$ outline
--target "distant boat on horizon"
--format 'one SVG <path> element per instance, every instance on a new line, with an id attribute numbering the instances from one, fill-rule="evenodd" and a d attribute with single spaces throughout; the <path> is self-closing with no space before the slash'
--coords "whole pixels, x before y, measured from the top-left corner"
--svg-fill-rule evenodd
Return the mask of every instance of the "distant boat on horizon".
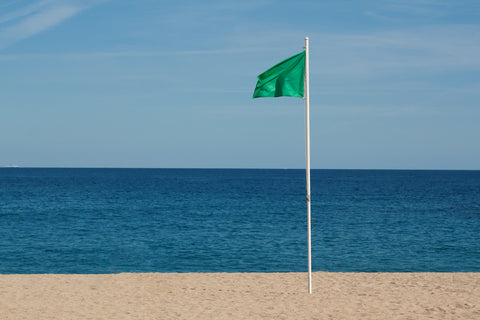
<path id="1" fill-rule="evenodd" d="M 19 166 L 17 165 L 8 165 L 5 167 L 10 168 L 19 168 Z"/>

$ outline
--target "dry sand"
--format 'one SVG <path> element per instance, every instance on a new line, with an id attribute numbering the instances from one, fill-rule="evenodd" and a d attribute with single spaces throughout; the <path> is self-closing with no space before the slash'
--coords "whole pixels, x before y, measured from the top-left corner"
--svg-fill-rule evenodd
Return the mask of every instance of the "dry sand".
<path id="1" fill-rule="evenodd" d="M 90 275 L 0 275 L 0 319 L 300 319 L 480 319 L 480 273 L 338 273 L 316 272 L 313 276 L 313 295 L 307 293 L 307 277 L 305 273 L 224 273 L 208 274 L 204 273 L 164 274 L 156 273 L 140 274 Z"/>

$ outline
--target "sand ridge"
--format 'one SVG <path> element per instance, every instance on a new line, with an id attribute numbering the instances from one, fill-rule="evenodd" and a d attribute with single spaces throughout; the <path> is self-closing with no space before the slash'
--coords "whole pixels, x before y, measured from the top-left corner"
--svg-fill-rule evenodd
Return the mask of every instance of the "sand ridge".
<path id="1" fill-rule="evenodd" d="M 313 277 L 313 294 L 307 294 L 307 273 L 132 273 L 89 275 L 0 275 L 0 319 L 301 319 L 480 319 L 480 273 L 342 273 L 314 272 Z"/>

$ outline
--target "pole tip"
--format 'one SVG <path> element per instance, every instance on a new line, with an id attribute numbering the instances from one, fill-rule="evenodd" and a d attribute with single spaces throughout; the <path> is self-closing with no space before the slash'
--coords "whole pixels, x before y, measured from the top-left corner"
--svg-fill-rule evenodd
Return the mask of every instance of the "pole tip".
<path id="1" fill-rule="evenodd" d="M 309 37 L 305 37 L 305 40 L 309 40 Z"/>

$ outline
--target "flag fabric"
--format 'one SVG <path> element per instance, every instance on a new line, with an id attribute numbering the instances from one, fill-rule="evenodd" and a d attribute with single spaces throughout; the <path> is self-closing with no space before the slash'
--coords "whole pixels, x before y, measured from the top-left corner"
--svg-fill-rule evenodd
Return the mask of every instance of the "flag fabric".
<path id="1" fill-rule="evenodd" d="M 265 97 L 277 97 L 281 96 L 300 97 L 304 98 L 304 86 L 305 64 L 306 51 L 301 52 L 277 64 L 258 76 L 258 81 L 252 98 Z"/>

